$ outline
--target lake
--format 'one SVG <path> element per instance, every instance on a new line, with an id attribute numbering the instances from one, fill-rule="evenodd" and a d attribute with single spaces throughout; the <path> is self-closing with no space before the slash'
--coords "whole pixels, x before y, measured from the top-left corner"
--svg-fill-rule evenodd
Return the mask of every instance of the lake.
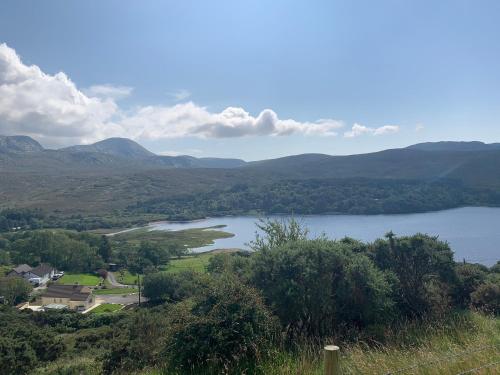
<path id="1" fill-rule="evenodd" d="M 490 266 L 500 259 L 500 208 L 472 207 L 462 208 L 435 212 L 412 214 L 388 215 L 324 215 L 296 216 L 296 218 L 305 224 L 309 229 L 311 238 L 325 233 L 331 239 L 339 239 L 347 236 L 364 241 L 370 242 L 381 237 L 391 229 L 396 235 L 410 235 L 418 232 L 439 236 L 440 239 L 448 242 L 455 253 L 455 259 L 480 263 Z M 245 245 L 255 237 L 257 217 L 241 216 L 213 218 L 189 222 L 166 222 L 152 223 L 149 227 L 153 230 L 180 230 L 192 228 L 200 228 L 221 225 L 227 225 L 223 230 L 235 234 L 233 238 L 219 239 L 212 245 L 190 250 L 200 252 L 223 248 L 249 248 Z"/>

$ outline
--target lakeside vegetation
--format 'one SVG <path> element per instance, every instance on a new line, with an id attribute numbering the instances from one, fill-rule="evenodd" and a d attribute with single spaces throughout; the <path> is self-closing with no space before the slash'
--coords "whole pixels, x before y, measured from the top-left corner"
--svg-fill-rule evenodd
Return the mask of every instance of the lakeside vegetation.
<path id="1" fill-rule="evenodd" d="M 140 242 L 132 245 L 88 233 L 79 240 L 96 241 L 95 249 L 85 254 L 120 259 L 120 252 L 133 250 L 150 262 L 143 268 L 143 294 L 150 301 L 134 309 L 114 311 L 120 307 L 105 305 L 89 315 L 58 311 L 44 312 L 19 311 L 9 306 L 0 307 L 0 365 L 14 373 L 59 374 L 63 373 L 116 374 L 128 373 L 147 374 L 295 374 L 320 374 L 322 370 L 322 346 L 333 342 L 342 348 L 342 367 L 345 373 L 383 373 L 410 366 L 413 373 L 431 374 L 464 371 L 496 360 L 500 341 L 500 262 L 489 268 L 478 264 L 456 263 L 449 245 L 436 238 L 421 234 L 399 237 L 392 233 L 372 243 L 364 243 L 350 238 L 334 241 L 325 237 L 309 238 L 306 228 L 293 221 L 261 221 L 262 235 L 251 243 L 254 252 L 221 252 L 179 257 L 163 250 L 162 245 Z M 19 240 L 8 235 L 8 248 Z M 30 241 L 40 230 L 25 236 Z M 26 250 L 31 257 L 36 254 L 31 247 Z"/>

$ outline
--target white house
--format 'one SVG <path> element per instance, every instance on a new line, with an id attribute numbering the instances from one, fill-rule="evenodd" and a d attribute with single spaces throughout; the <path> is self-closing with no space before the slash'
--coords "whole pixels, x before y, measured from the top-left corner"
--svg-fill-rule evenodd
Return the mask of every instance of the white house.
<path id="1" fill-rule="evenodd" d="M 30 267 L 29 265 L 25 264 L 20 265 L 12 269 L 8 276 L 11 277 L 22 277 L 28 281 L 33 280 L 37 280 L 40 285 L 46 284 L 52 277 L 56 272 L 54 268 L 47 264 L 43 264 L 43 263 L 34 268 Z"/>

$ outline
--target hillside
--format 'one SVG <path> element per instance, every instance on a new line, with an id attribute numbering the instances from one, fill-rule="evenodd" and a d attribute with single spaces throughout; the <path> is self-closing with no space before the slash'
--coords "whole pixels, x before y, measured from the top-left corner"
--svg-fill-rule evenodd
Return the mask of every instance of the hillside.
<path id="1" fill-rule="evenodd" d="M 213 215 L 259 213 L 296 213 L 300 214 L 337 213 L 389 213 L 418 212 L 470 205 L 500 205 L 500 152 L 495 146 L 478 143 L 438 143 L 357 155 L 335 156 L 320 154 L 306 154 L 248 163 L 238 159 L 196 158 L 191 156 L 157 156 L 133 141 L 116 138 L 85 146 L 77 146 L 59 150 L 45 150 L 37 143 L 26 137 L 15 142 L 9 138 L 7 152 L 0 152 L 0 168 L 3 177 L 0 181 L 0 207 L 40 208 L 57 216 L 103 216 L 155 214 L 170 219 L 190 219 Z"/>

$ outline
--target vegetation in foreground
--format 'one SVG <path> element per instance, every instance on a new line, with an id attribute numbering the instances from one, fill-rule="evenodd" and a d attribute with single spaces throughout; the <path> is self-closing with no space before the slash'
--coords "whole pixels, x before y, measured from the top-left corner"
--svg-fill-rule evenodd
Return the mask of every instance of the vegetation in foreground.
<path id="1" fill-rule="evenodd" d="M 383 373 L 409 366 L 410 373 L 452 373 L 498 361 L 498 346 L 500 342 L 500 263 L 490 268 L 475 264 L 454 263 L 452 251 L 446 243 L 422 234 L 400 238 L 389 232 L 385 238 L 368 244 L 348 238 L 335 242 L 324 237 L 309 239 L 306 230 L 295 222 L 272 222 L 261 224 L 265 235 L 253 241 L 254 253 L 217 254 L 210 258 L 205 273 L 186 271 L 174 273 L 163 272 L 160 268 L 145 270 L 143 293 L 150 301 L 137 309 L 110 313 L 82 315 L 69 312 L 33 313 L 3 307 L 0 311 L 0 344 L 2 367 L 13 373 L 35 372 L 49 374 L 72 373 L 118 374 L 133 373 L 190 374 L 263 374 L 320 373 L 322 366 L 321 348 L 326 343 L 334 343 L 342 347 L 342 365 L 346 373 Z"/>

